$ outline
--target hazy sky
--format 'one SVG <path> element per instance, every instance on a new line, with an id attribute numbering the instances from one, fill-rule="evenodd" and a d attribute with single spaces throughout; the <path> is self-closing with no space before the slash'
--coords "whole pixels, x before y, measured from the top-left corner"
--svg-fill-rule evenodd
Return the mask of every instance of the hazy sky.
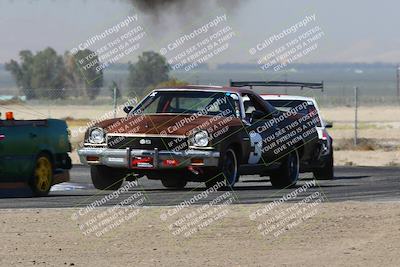
<path id="1" fill-rule="evenodd" d="M 215 5 L 207 5 L 202 8 L 168 9 L 163 12 L 157 23 L 155 18 L 145 14 L 138 10 L 126 0 L 0 0 L 0 63 L 17 57 L 20 50 L 25 49 L 36 51 L 51 46 L 61 53 L 71 49 L 92 36 L 103 31 L 124 19 L 128 15 L 139 14 L 138 24 L 143 25 L 148 35 L 141 45 L 146 50 L 158 50 L 172 41 L 183 32 L 190 32 L 196 28 L 191 26 L 194 20 L 197 25 L 201 25 L 217 15 L 227 12 L 228 16 L 227 24 L 235 31 L 236 35 L 231 41 L 230 48 L 210 61 L 215 63 L 228 62 L 255 62 L 256 58 L 249 55 L 249 49 L 275 33 L 278 33 L 309 15 L 316 14 L 316 20 L 313 25 L 319 25 L 326 35 L 319 40 L 317 49 L 296 62 L 400 62 L 400 35 L 398 31 L 400 24 L 400 2 L 395 0 L 346 0 L 330 1 L 282 0 L 278 1 L 260 0 L 243 0 L 233 9 L 225 10 Z M 121 59 L 120 62 L 135 61 L 137 57 L 137 52 Z"/>

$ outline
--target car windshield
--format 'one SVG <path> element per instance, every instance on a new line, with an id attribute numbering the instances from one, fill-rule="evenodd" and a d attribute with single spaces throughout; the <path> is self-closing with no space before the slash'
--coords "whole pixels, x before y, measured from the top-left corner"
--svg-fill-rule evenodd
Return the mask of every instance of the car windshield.
<path id="1" fill-rule="evenodd" d="M 281 99 L 277 100 L 273 99 L 275 100 L 265 100 L 273 106 L 278 110 L 284 112 L 286 112 L 292 109 L 305 104 L 307 107 L 307 109 L 299 109 L 298 112 L 303 115 L 305 115 L 308 113 L 315 111 L 316 109 L 312 101 L 299 100 Z M 321 127 L 321 123 L 319 121 L 316 126 Z"/>
<path id="2" fill-rule="evenodd" d="M 240 113 L 239 108 L 238 98 L 236 94 L 225 92 L 190 91 L 154 91 L 144 99 L 140 105 L 134 109 L 133 113 L 152 114 L 194 114 L 199 113 L 203 115 L 220 116 L 226 116 L 224 117 L 233 116 L 238 117 Z"/>

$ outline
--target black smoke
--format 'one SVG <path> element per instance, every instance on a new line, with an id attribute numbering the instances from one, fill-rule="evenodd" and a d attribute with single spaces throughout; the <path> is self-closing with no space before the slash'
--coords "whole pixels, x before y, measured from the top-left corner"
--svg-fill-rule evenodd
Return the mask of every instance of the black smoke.
<path id="1" fill-rule="evenodd" d="M 239 0 L 128 0 L 133 6 L 133 7 L 148 15 L 152 16 L 155 21 L 159 21 L 160 17 L 168 15 L 177 16 L 183 18 L 187 18 L 193 16 L 203 16 L 208 13 L 212 13 L 213 9 L 217 8 L 228 13 L 232 11 L 239 6 Z"/>

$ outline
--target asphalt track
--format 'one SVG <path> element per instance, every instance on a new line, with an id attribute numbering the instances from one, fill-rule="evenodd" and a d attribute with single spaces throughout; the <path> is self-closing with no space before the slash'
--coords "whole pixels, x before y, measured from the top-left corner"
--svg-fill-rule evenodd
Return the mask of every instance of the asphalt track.
<path id="1" fill-rule="evenodd" d="M 400 201 L 400 167 L 335 167 L 335 179 L 330 181 L 316 181 L 316 185 L 286 201 L 299 201 L 318 191 L 324 198 L 325 202 L 352 201 Z M 6 209 L 13 208 L 49 208 L 72 207 L 84 207 L 102 199 L 114 191 L 100 191 L 95 189 L 91 183 L 88 167 L 77 165 L 71 171 L 71 181 L 53 187 L 48 197 L 32 198 L 28 189 L 18 190 L 0 189 L 0 208 Z M 184 190 L 172 190 L 164 188 L 159 181 L 152 181 L 145 178 L 140 178 L 137 186 L 130 187 L 129 191 L 121 193 L 118 197 L 108 197 L 106 202 L 100 206 L 113 206 L 128 198 L 137 192 L 141 192 L 147 197 L 143 206 L 164 206 L 177 205 L 185 201 L 190 201 L 196 196 L 200 196 L 205 189 L 204 185 L 200 183 L 189 183 Z M 234 191 L 235 199 L 234 203 L 239 204 L 265 203 L 280 199 L 309 182 L 313 181 L 311 174 L 302 174 L 301 179 L 295 187 L 281 190 L 272 188 L 267 177 L 249 176 L 243 176 L 240 182 L 236 184 Z M 211 192 L 206 198 L 197 197 L 193 204 L 202 204 L 207 203 L 225 193 L 226 191 Z"/>

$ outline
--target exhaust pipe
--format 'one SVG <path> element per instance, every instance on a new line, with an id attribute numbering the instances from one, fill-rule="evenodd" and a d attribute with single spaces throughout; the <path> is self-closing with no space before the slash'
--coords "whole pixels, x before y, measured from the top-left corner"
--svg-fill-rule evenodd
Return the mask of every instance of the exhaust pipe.
<path id="1" fill-rule="evenodd" d="M 196 175 L 196 176 L 200 174 L 203 174 L 203 172 L 201 168 L 198 168 L 193 166 L 189 166 L 187 167 L 189 171 Z"/>

